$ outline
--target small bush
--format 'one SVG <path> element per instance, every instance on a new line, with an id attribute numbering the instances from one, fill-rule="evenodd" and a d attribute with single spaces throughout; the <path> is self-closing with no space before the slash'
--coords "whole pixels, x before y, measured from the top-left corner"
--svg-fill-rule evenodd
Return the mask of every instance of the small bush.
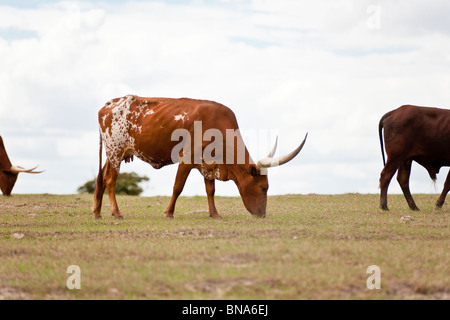
<path id="1" fill-rule="evenodd" d="M 143 181 L 149 181 L 150 179 L 146 176 L 140 176 L 134 172 L 128 173 L 120 173 L 117 180 L 116 189 L 116 194 L 129 195 L 140 195 L 144 190 L 138 185 Z M 95 190 L 96 182 L 96 178 L 88 181 L 77 189 L 78 193 L 88 193 L 93 194 Z"/>

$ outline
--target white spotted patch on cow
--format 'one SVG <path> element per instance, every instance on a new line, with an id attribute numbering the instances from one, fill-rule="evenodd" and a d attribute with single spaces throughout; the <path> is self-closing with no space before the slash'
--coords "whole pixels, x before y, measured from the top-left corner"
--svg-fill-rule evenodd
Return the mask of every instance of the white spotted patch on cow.
<path id="1" fill-rule="evenodd" d="M 109 114 L 106 114 L 108 115 L 104 115 L 102 118 L 104 128 L 106 125 L 106 119 L 108 118 Z"/>
<path id="2" fill-rule="evenodd" d="M 184 114 L 175 115 L 174 118 L 175 121 L 181 121 L 179 120 L 185 121 L 185 119 L 187 114 L 185 111 Z"/>
<path id="3" fill-rule="evenodd" d="M 201 165 L 199 170 L 203 177 L 209 180 L 213 180 L 215 179 L 220 180 L 222 179 L 220 170 L 218 166 L 216 166 L 212 168 L 208 168 L 203 165 Z"/>
<path id="4" fill-rule="evenodd" d="M 214 178 L 213 171 L 211 170 L 209 170 L 202 165 L 200 168 L 200 172 L 203 176 L 205 178 L 209 180 L 213 180 Z"/>
<path id="5" fill-rule="evenodd" d="M 112 165 L 118 170 L 125 155 L 137 154 L 134 148 L 135 139 L 129 135 L 131 130 L 137 133 L 142 133 L 142 126 L 131 119 L 137 119 L 143 115 L 144 117 L 153 114 L 154 110 L 146 110 L 147 105 L 141 104 L 132 110 L 131 109 L 132 104 L 136 101 L 136 96 L 128 95 L 115 102 L 112 100 L 107 103 L 104 108 L 109 110 L 111 112 L 102 117 L 103 127 L 105 131 L 101 130 L 102 138 L 104 142 L 107 156 Z M 112 117 L 110 128 L 106 128 L 106 122 L 108 117 Z"/>
<path id="6" fill-rule="evenodd" d="M 217 168 L 214 173 L 215 179 L 220 179 L 220 172 L 219 168 Z"/>

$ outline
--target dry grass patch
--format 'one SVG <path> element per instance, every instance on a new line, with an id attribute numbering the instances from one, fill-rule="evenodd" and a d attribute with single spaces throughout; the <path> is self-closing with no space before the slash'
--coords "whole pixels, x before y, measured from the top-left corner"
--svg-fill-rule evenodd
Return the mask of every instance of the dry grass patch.
<path id="1" fill-rule="evenodd" d="M 119 196 L 118 200 L 126 220 L 118 221 L 109 216 L 109 206 L 105 203 L 102 220 L 94 220 L 91 210 L 92 196 L 17 195 L 0 201 L 0 299 L 449 299 L 450 291 L 448 268 L 450 263 L 449 240 L 449 206 L 437 211 L 432 207 L 437 195 L 414 195 L 421 212 L 410 212 L 403 197 L 394 195 L 389 197 L 391 210 L 388 214 L 378 209 L 378 195 L 347 194 L 343 195 L 292 195 L 269 197 L 267 218 L 261 219 L 253 218 L 245 209 L 240 198 L 217 197 L 217 207 L 224 219 L 215 220 L 208 217 L 206 197 L 181 198 L 178 202 L 174 220 L 164 219 L 164 210 L 170 198 L 164 197 L 144 198 Z M 380 266 L 382 274 L 382 290 L 371 291 L 366 288 L 367 268 L 370 264 Z M 79 265 L 82 271 L 82 290 L 70 291 L 66 287 L 68 265 Z M 413 220 L 401 221 L 404 216 L 411 216 Z"/>

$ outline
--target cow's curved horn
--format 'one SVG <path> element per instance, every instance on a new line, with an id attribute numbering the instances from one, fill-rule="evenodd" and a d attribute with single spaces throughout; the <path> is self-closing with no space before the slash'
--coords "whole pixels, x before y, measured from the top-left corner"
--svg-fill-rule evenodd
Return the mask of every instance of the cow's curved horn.
<path id="1" fill-rule="evenodd" d="M 307 133 L 303 141 L 297 149 L 296 149 L 292 152 L 284 156 L 277 158 L 273 158 L 273 156 L 276 146 L 275 144 L 275 147 L 269 155 L 269 156 L 265 158 L 260 160 L 256 163 L 259 168 L 266 168 L 279 166 L 284 164 L 290 161 L 295 157 L 298 155 L 298 154 L 302 149 L 306 141 L 308 135 Z"/>
<path id="2" fill-rule="evenodd" d="M 36 174 L 44 172 L 45 171 L 34 171 L 38 166 L 34 167 L 36 168 L 28 169 L 24 169 L 23 167 L 17 166 L 12 166 L 10 170 L 11 172 L 16 174 L 21 173 L 29 173 Z"/>
<path id="3" fill-rule="evenodd" d="M 275 144 L 271 152 L 268 154 L 267 158 L 272 158 L 274 155 L 276 151 L 277 147 L 278 139 L 278 135 L 276 138 Z"/>

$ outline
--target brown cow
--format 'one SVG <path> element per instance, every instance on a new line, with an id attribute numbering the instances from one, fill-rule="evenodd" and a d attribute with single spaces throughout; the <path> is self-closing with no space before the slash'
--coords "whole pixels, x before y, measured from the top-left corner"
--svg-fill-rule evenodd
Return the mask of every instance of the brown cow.
<path id="1" fill-rule="evenodd" d="M 171 200 L 166 210 L 166 218 L 173 218 L 176 200 L 182 191 L 190 171 L 195 168 L 204 176 L 209 207 L 210 217 L 220 217 L 214 203 L 215 179 L 223 181 L 233 180 L 237 186 L 246 209 L 255 216 L 264 217 L 266 213 L 267 193 L 268 187 L 267 168 L 283 164 L 293 159 L 301 150 L 307 137 L 298 148 L 286 156 L 274 158 L 275 149 L 264 159 L 255 164 L 251 158 L 242 140 L 234 113 L 228 108 L 218 103 L 204 100 L 157 98 L 143 98 L 132 95 L 123 97 L 111 100 L 99 111 L 100 137 L 100 164 L 95 193 L 93 209 L 95 218 L 101 218 L 101 209 L 103 194 L 107 188 L 111 204 L 112 213 L 115 218 L 122 218 L 115 196 L 115 185 L 122 161 L 130 162 L 134 155 L 158 169 L 169 164 L 179 163 Z M 102 170 L 102 147 L 104 141 L 107 159 Z"/>
<path id="2" fill-rule="evenodd" d="M 21 167 L 17 166 L 13 166 L 10 161 L 5 148 L 2 137 L 0 135 L 0 188 L 4 196 L 10 196 L 13 188 L 15 184 L 19 173 L 23 172 L 24 173 L 32 173 L 36 174 L 41 172 L 34 171 L 37 167 L 30 169 L 25 169 Z"/>
<path id="3" fill-rule="evenodd" d="M 397 179 L 410 208 L 414 210 L 419 210 L 412 197 L 409 187 L 409 183 L 412 161 L 416 161 L 427 170 L 431 178 L 435 181 L 441 167 L 450 165 L 450 110 L 406 105 L 384 115 L 379 122 L 379 133 L 383 159 L 385 166 L 381 173 L 380 182 L 381 193 L 380 198 L 380 207 L 384 210 L 388 210 L 387 201 L 387 192 L 389 184 L 394 174 L 398 170 Z M 450 189 L 450 171 L 444 185 L 442 193 L 436 203 L 436 208 L 441 208 Z M 384 152 L 382 132 L 383 127 L 386 152 L 388 159 L 386 164 Z"/>

